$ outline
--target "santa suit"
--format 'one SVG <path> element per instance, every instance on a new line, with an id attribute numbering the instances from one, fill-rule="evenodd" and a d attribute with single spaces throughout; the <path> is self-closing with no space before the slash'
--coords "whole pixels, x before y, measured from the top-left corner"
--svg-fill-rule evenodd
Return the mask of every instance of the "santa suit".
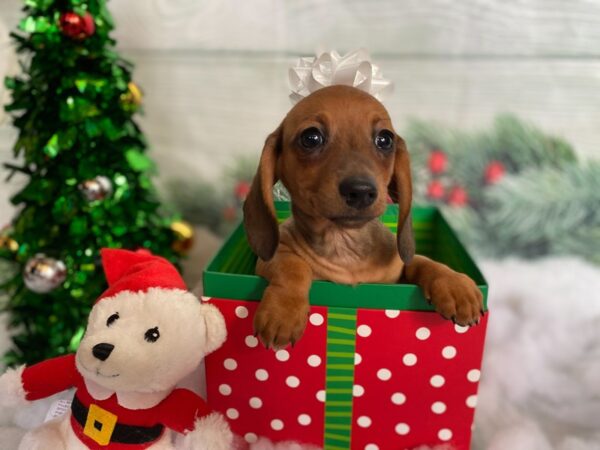
<path id="1" fill-rule="evenodd" d="M 90 385 L 77 370 L 75 363 L 75 354 L 51 359 L 23 369 L 22 380 L 27 400 L 35 400 L 47 397 L 70 388 L 76 388 L 70 421 L 72 430 L 82 443 L 92 450 L 136 450 L 147 449 L 164 437 L 167 427 L 181 433 L 194 429 L 194 421 L 209 414 L 213 411 L 198 395 L 186 389 L 176 389 L 153 406 L 141 409 L 134 409 L 123 406 L 118 394 L 107 392 L 93 396 L 90 392 Z"/>

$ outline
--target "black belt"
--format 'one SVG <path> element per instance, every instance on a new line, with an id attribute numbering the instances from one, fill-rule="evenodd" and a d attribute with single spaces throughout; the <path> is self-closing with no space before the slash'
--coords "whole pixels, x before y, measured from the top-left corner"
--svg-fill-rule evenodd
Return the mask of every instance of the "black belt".
<path id="1" fill-rule="evenodd" d="M 141 444 L 154 441 L 160 437 L 164 429 L 164 425 L 158 424 L 151 427 L 147 427 L 121 424 L 117 423 L 114 428 L 110 437 L 110 442 L 125 444 Z M 75 394 L 71 407 L 72 415 L 81 426 L 85 427 L 87 421 L 89 409 L 83 405 Z M 100 432 L 103 425 L 97 422 L 92 425 Z"/>

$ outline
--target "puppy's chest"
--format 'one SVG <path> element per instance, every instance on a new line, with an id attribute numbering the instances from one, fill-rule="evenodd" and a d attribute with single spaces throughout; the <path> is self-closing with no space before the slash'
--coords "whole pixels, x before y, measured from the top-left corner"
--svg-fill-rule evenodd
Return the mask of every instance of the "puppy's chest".
<path id="1" fill-rule="evenodd" d="M 342 284 L 354 285 L 360 283 L 397 283 L 402 270 L 402 262 L 395 252 L 389 252 L 384 243 L 370 240 L 360 241 L 351 241 L 346 236 L 333 235 L 316 247 L 307 244 L 294 248 L 309 264 L 313 271 L 314 279 L 330 281 Z"/>

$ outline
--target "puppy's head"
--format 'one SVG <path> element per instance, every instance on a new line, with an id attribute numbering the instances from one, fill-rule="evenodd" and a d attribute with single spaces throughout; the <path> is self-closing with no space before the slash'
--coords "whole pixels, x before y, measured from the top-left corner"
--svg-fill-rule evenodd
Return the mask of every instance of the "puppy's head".
<path id="1" fill-rule="evenodd" d="M 381 103 L 370 95 L 355 88 L 344 86 L 331 86 L 317 91 L 303 99 L 293 107 L 279 127 L 267 138 L 261 157 L 259 167 L 244 207 L 244 218 L 250 245 L 261 259 L 269 261 L 275 252 L 279 240 L 278 227 L 273 204 L 272 187 L 279 178 L 289 191 L 295 209 L 312 218 L 325 219 L 342 228 L 359 228 L 385 212 L 387 195 L 399 203 L 398 238 L 398 250 L 403 261 L 408 264 L 415 252 L 410 213 L 412 195 L 409 157 L 404 141 L 395 133 L 388 113 Z"/>

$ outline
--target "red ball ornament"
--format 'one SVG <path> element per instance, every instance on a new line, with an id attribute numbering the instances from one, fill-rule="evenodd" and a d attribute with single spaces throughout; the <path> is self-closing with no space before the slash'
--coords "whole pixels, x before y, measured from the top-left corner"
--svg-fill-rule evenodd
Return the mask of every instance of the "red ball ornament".
<path id="1" fill-rule="evenodd" d="M 81 16 L 73 12 L 66 12 L 61 15 L 60 20 L 60 28 L 62 33 L 66 36 L 74 40 L 83 40 L 91 36 L 95 33 L 95 23 L 93 18 L 90 13 L 85 13 L 85 15 Z"/>
<path id="2" fill-rule="evenodd" d="M 506 172 L 504 165 L 499 161 L 491 161 L 486 167 L 484 175 L 484 179 L 487 184 L 494 184 L 501 180 L 504 176 Z"/>
<path id="3" fill-rule="evenodd" d="M 437 180 L 433 180 L 428 184 L 427 191 L 427 195 L 430 199 L 435 200 L 440 200 L 444 197 L 445 191 L 443 184 Z"/>
<path id="4" fill-rule="evenodd" d="M 445 172 L 447 167 L 447 156 L 442 150 L 436 149 L 431 151 L 428 162 L 429 169 L 432 174 L 440 174 Z"/>
<path id="5" fill-rule="evenodd" d="M 468 193 L 463 187 L 459 186 L 454 186 L 451 190 L 448 196 L 447 203 L 453 206 L 464 206 L 468 204 L 469 200 Z"/>
<path id="6" fill-rule="evenodd" d="M 251 187 L 249 183 L 245 181 L 241 181 L 239 182 L 238 182 L 234 189 L 234 193 L 236 198 L 241 201 L 244 201 L 248 195 Z"/>

